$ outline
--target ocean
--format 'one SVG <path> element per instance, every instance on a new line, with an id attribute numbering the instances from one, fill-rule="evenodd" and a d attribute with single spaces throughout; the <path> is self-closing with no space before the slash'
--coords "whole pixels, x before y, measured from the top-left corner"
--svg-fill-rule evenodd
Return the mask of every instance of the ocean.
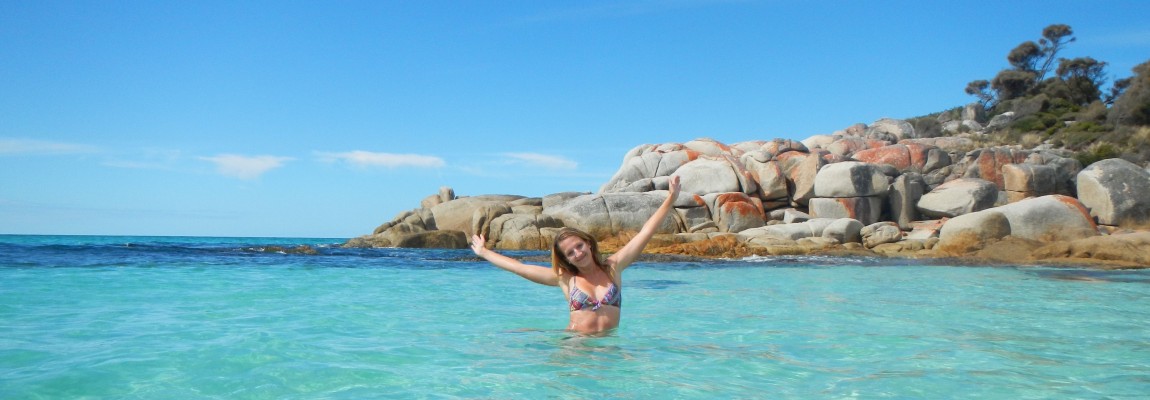
<path id="1" fill-rule="evenodd" d="M 1147 398 L 1150 390 L 1150 272 L 1016 266 L 977 267 L 881 258 L 767 257 L 730 260 L 637 263 L 623 275 L 623 318 L 620 328 L 603 337 L 585 337 L 565 331 L 568 310 L 559 289 L 533 284 L 475 258 L 469 250 L 343 249 L 337 239 L 0 235 L 0 399 L 307 399 L 734 398 L 898 398 Z M 315 249 L 315 255 L 289 251 L 300 244 Z M 507 252 L 520 258 L 545 252 Z"/>

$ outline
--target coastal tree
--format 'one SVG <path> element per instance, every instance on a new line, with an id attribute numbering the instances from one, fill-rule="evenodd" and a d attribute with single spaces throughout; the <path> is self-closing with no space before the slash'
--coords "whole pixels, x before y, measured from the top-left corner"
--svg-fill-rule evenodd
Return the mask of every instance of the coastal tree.
<path id="1" fill-rule="evenodd" d="M 976 80 L 969 83 L 964 91 L 969 95 L 976 96 L 984 109 L 992 108 L 996 103 L 995 95 L 990 89 L 990 82 L 986 80 Z"/>
<path id="2" fill-rule="evenodd" d="M 1037 72 L 1038 64 L 1045 55 L 1038 44 L 1032 41 L 1026 41 L 1016 47 L 1008 53 L 1007 59 L 1011 66 L 1016 70 L 1026 72 Z"/>
<path id="3" fill-rule="evenodd" d="M 1132 77 L 1117 79 L 1111 87 L 1109 93 L 1104 98 L 1104 103 L 1109 106 L 1114 104 L 1114 103 L 1125 91 L 1129 87 L 1133 80 Z"/>
<path id="4" fill-rule="evenodd" d="M 1073 59 L 1060 59 L 1059 65 L 1056 71 L 1059 81 L 1056 83 L 1066 91 L 1059 97 L 1068 99 L 1072 104 L 1086 105 L 1101 98 L 1101 87 L 1106 81 L 1104 69 L 1107 63 L 1098 61 L 1090 57 L 1082 57 Z"/>
<path id="5" fill-rule="evenodd" d="M 978 97 L 985 108 L 993 107 L 995 103 L 1012 99 L 1039 92 L 1046 83 L 1044 80 L 1057 59 L 1057 55 L 1067 44 L 1076 41 L 1071 26 L 1063 24 L 1052 24 L 1043 29 L 1042 36 L 1038 41 L 1026 41 L 1018 45 L 1007 54 L 1007 60 L 1012 68 L 1000 71 L 996 77 L 989 82 L 989 87 L 995 92 L 993 96 L 980 84 L 987 81 L 976 80 L 968 83 L 965 92 L 970 95 Z"/>
<path id="6" fill-rule="evenodd" d="M 1150 125 L 1150 60 L 1134 67 L 1134 74 L 1125 85 L 1125 89 L 1112 105 L 1108 118 L 1118 125 Z"/>
<path id="7" fill-rule="evenodd" d="M 1035 73 L 1031 71 L 1009 70 L 1001 70 L 991 82 L 991 88 L 995 91 L 998 101 L 1002 101 L 1009 100 L 1021 97 L 1028 93 L 1033 85 Z"/>
<path id="8" fill-rule="evenodd" d="M 1040 48 L 1041 53 L 1045 58 L 1041 67 L 1037 72 L 1036 80 L 1041 81 L 1049 71 L 1059 51 L 1061 51 L 1066 44 L 1073 42 L 1077 39 L 1072 36 L 1073 32 L 1070 26 L 1063 24 L 1052 24 L 1043 29 L 1043 38 L 1039 40 Z"/>

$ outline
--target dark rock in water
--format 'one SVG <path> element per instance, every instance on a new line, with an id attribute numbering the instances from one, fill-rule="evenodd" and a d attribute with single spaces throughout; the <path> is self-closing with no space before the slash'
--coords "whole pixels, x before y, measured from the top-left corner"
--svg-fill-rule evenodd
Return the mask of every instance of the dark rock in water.
<path id="1" fill-rule="evenodd" d="M 307 245 L 301 245 L 294 247 L 288 247 L 271 245 L 271 246 L 246 248 L 245 250 L 249 251 L 265 253 L 295 254 L 310 255 L 315 255 L 319 252 L 314 248 Z"/>

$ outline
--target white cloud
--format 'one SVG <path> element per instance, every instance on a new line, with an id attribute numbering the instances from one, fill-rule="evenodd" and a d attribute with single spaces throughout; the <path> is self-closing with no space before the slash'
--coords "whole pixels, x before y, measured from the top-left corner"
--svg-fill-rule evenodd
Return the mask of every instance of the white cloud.
<path id="1" fill-rule="evenodd" d="M 532 167 L 539 167 L 554 170 L 574 170 L 578 167 L 578 163 L 563 157 L 536 153 L 504 153 L 504 156 L 511 158 L 514 163 L 525 164 Z"/>
<path id="2" fill-rule="evenodd" d="M 25 154 L 30 155 L 53 155 L 76 154 L 87 154 L 100 152 L 98 148 L 90 145 L 74 143 L 12 138 L 0 138 L 0 155 L 12 154 L 15 155 Z"/>
<path id="3" fill-rule="evenodd" d="M 342 161 L 360 167 L 386 167 L 390 168 L 405 167 L 439 168 L 445 166 L 445 161 L 439 157 L 415 154 L 400 154 L 373 152 L 357 150 L 339 153 L 319 152 L 315 153 L 320 160 L 326 162 Z"/>
<path id="4" fill-rule="evenodd" d="M 218 172 L 223 175 L 248 180 L 254 179 L 271 170 L 283 166 L 285 162 L 293 160 L 292 158 L 266 155 L 260 156 L 246 156 L 230 154 L 223 154 L 212 157 L 201 157 L 202 160 L 210 161 L 215 164 Z"/>

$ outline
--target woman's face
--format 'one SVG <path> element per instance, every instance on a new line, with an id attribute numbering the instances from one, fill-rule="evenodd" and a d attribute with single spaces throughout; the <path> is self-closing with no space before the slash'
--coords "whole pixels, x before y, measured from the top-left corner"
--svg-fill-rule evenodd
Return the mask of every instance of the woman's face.
<path id="1" fill-rule="evenodd" d="M 562 254 L 568 262 L 577 267 L 584 267 L 593 262 L 593 258 L 590 252 L 591 250 L 589 244 L 581 238 L 574 236 L 570 236 L 563 239 L 559 242 L 559 248 Z"/>

